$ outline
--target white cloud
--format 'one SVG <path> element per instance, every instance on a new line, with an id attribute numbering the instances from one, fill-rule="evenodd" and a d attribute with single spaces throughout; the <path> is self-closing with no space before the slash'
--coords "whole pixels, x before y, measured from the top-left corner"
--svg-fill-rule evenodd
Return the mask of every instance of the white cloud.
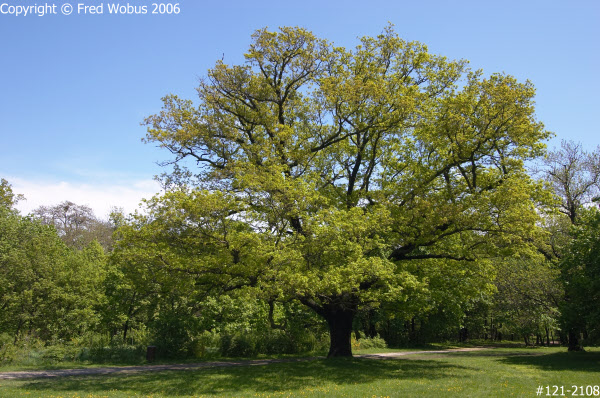
<path id="1" fill-rule="evenodd" d="M 67 200 L 80 205 L 86 205 L 92 208 L 97 217 L 104 218 L 109 214 L 112 207 L 122 207 L 126 213 L 131 213 L 137 209 L 141 199 L 151 197 L 160 191 L 160 186 L 155 180 L 140 180 L 129 183 L 120 182 L 112 185 L 104 183 L 100 184 L 76 183 L 61 181 L 35 181 L 8 177 L 7 179 L 12 186 L 13 192 L 25 195 L 26 200 L 19 202 L 17 208 L 23 214 L 27 214 L 42 205 L 48 206 L 57 204 Z"/>

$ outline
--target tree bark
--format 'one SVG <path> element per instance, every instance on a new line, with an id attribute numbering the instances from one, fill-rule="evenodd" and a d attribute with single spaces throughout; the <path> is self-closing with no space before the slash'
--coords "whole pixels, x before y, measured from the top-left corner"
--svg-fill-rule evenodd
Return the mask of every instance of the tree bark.
<path id="1" fill-rule="evenodd" d="M 330 349 L 327 357 L 352 357 L 351 337 L 352 325 L 356 310 L 352 309 L 329 307 L 324 310 L 324 316 L 328 324 L 330 335 Z"/>
<path id="2" fill-rule="evenodd" d="M 351 337 L 352 325 L 358 306 L 355 300 L 349 295 L 337 296 L 336 302 L 331 302 L 327 304 L 318 303 L 310 298 L 301 298 L 300 301 L 325 319 L 328 325 L 330 336 L 330 349 L 327 357 L 352 357 Z"/>
<path id="3" fill-rule="evenodd" d="M 123 325 L 123 343 L 126 344 L 127 342 L 127 335 L 129 328 L 129 318 L 127 318 Z"/>
<path id="4" fill-rule="evenodd" d="M 573 329 L 570 329 L 568 333 L 568 351 L 582 351 L 582 348 L 579 343 L 579 337 L 577 331 Z"/>

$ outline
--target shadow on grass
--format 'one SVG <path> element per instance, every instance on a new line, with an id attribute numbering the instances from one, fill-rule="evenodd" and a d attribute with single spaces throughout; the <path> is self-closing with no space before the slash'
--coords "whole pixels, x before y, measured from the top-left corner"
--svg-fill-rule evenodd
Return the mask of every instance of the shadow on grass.
<path id="1" fill-rule="evenodd" d="M 600 351 L 595 350 L 590 352 L 567 352 L 565 348 L 558 352 L 549 352 L 543 347 L 523 347 L 518 349 L 501 349 L 463 352 L 450 352 L 440 355 L 433 356 L 430 358 L 457 357 L 502 357 L 501 362 L 510 365 L 531 365 L 536 366 L 543 370 L 566 370 L 600 372 Z"/>
<path id="2" fill-rule="evenodd" d="M 428 380 L 444 378 L 463 367 L 451 365 L 438 361 L 421 360 L 416 361 L 373 359 L 356 359 L 323 360 L 295 363 L 275 363 L 263 366 L 247 366 L 220 368 L 208 368 L 190 371 L 178 371 L 152 372 L 129 375 L 72 377 L 40 380 L 26 383 L 20 386 L 24 390 L 42 392 L 47 390 L 66 393 L 73 391 L 90 394 L 112 390 L 131 392 L 144 395 L 161 394 L 174 396 L 208 394 L 233 394 L 246 391 L 265 392 L 273 392 L 318 387 L 331 383 L 339 385 L 368 383 L 391 379 L 424 379 Z"/>
<path id="3" fill-rule="evenodd" d="M 537 367 L 541 370 L 552 371 L 568 371 L 591 372 L 600 372 L 600 352 L 596 351 L 592 352 L 563 352 L 541 355 L 524 355 L 506 356 L 501 362 L 511 365 L 529 365 Z"/>
<path id="4" fill-rule="evenodd" d="M 445 357 L 449 356 L 453 357 L 457 356 L 464 357 L 536 357 L 543 356 L 548 354 L 541 351 L 526 351 L 522 349 L 518 351 L 510 350 L 512 351 L 488 351 L 490 350 L 483 351 L 461 352 L 452 352 L 444 354 L 437 357 Z"/>

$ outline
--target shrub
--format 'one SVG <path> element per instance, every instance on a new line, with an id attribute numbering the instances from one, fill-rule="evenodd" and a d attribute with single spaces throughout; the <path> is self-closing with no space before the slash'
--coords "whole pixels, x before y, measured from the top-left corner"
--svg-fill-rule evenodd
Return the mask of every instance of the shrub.
<path id="1" fill-rule="evenodd" d="M 193 339 L 192 343 L 190 344 L 191 348 L 191 354 L 196 358 L 203 358 L 214 357 L 219 353 L 221 345 L 221 339 L 220 335 L 215 332 L 208 331 L 204 331 Z"/>
<path id="2" fill-rule="evenodd" d="M 27 337 L 23 339 L 18 340 L 15 342 L 13 337 L 7 334 L 2 334 L 0 337 L 0 363 L 15 363 L 30 364 L 39 362 L 44 345 L 40 340 Z"/>
<path id="3" fill-rule="evenodd" d="M 362 335 L 358 332 L 352 334 L 352 349 L 362 349 L 383 348 L 387 348 L 387 342 L 377 334 L 377 335 L 373 337 L 369 337 Z"/>
<path id="4" fill-rule="evenodd" d="M 275 355 L 280 354 L 298 354 L 326 350 L 329 344 L 329 337 L 325 334 L 317 334 L 308 330 L 290 332 L 278 329 L 265 328 L 260 330 L 252 330 L 243 332 L 227 333 L 222 334 L 219 341 L 220 345 L 220 351 L 222 356 L 243 357 L 255 356 L 259 354 Z"/>
<path id="5" fill-rule="evenodd" d="M 168 358 L 188 356 L 193 353 L 193 337 L 197 328 L 197 322 L 195 318 L 191 316 L 174 312 L 168 312 L 160 314 L 151 324 L 150 327 L 152 334 L 152 344 L 157 346 L 157 355 Z"/>
<path id="6" fill-rule="evenodd" d="M 74 361 L 79 359 L 82 350 L 81 347 L 77 347 L 72 345 L 52 345 L 46 347 L 39 351 L 40 357 L 44 362 L 53 362 Z"/>
<path id="7" fill-rule="evenodd" d="M 232 357 L 250 357 L 258 355 L 259 351 L 257 348 L 257 338 L 256 333 L 248 332 L 250 333 L 238 332 L 234 334 L 224 334 L 221 339 L 221 355 Z"/>
<path id="8" fill-rule="evenodd" d="M 134 364 L 142 362 L 144 360 L 146 352 L 146 347 L 142 346 L 122 345 L 115 345 L 113 346 L 83 348 L 81 351 L 78 359 L 82 361 L 89 361 L 99 363 L 107 363 L 105 362 L 115 363 Z"/>

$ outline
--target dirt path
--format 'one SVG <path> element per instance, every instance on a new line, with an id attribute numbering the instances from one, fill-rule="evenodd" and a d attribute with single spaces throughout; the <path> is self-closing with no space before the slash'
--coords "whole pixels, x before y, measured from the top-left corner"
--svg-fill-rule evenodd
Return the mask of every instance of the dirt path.
<path id="1" fill-rule="evenodd" d="M 355 355 L 355 357 L 362 358 L 392 358 L 409 355 L 420 354 L 431 354 L 440 353 L 442 354 L 456 352 L 465 352 L 485 350 L 490 348 L 480 347 L 473 347 L 471 348 L 461 348 L 441 350 L 431 351 L 413 351 L 399 352 L 381 353 L 371 354 Z"/>
<path id="2" fill-rule="evenodd" d="M 49 370 L 0 372 L 0 379 L 17 379 L 40 378 L 48 378 L 70 376 L 96 375 L 119 374 L 130 374 L 151 371 L 182 370 L 189 370 L 201 368 L 212 367 L 251 366 L 260 366 L 275 363 L 303 362 L 319 359 L 323 359 L 325 357 L 308 357 L 310 358 L 288 359 L 275 359 L 253 360 L 229 361 L 215 361 L 199 363 L 185 364 L 152 365 L 136 366 L 127 366 L 92 368 Z M 417 354 L 432 354 L 436 353 L 440 354 L 456 352 L 476 351 L 485 349 L 487 348 L 476 347 L 478 348 L 463 348 L 432 351 L 414 351 L 355 355 L 354 358 L 370 358 L 381 359 L 398 357 Z"/>

